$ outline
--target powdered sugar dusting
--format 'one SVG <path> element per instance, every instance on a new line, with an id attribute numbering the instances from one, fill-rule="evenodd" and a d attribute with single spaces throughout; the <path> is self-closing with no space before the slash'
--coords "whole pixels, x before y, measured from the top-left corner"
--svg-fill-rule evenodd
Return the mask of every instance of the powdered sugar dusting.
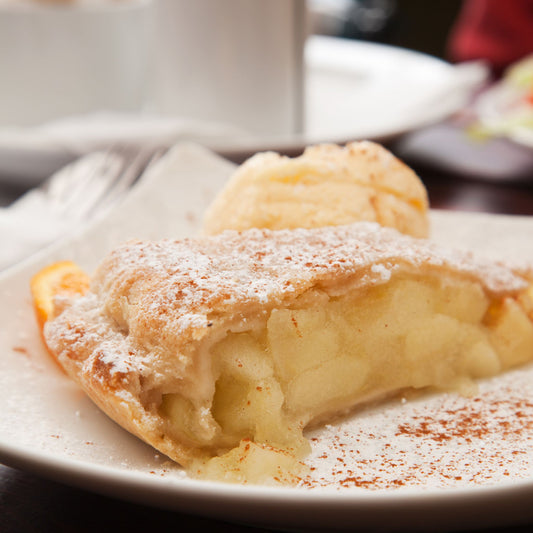
<path id="1" fill-rule="evenodd" d="M 531 399 L 530 372 L 516 370 L 482 384 L 477 396 L 468 398 L 452 394 L 442 394 L 416 399 L 396 400 L 353 415 L 349 420 L 310 433 L 313 455 L 308 461 L 312 468 L 312 474 L 302 483 L 302 487 L 341 490 L 386 490 L 411 487 L 434 488 L 464 487 L 496 484 L 507 481 L 533 477 L 533 403 Z"/>
<path id="2" fill-rule="evenodd" d="M 131 362 L 130 360 L 118 358 L 116 352 L 116 340 L 115 342 L 108 340 L 101 343 L 99 347 L 99 357 L 102 363 L 112 368 L 112 372 L 117 373 L 123 373 L 125 374 L 133 370 Z"/>
<path id="3" fill-rule="evenodd" d="M 390 279 L 391 275 L 391 270 L 385 267 L 384 265 L 380 264 L 374 264 L 376 265 L 372 265 L 371 269 L 372 273 L 378 274 L 380 276 L 380 280 L 385 283 L 386 282 Z"/>
<path id="4" fill-rule="evenodd" d="M 209 324 L 208 316 L 216 309 L 223 311 L 237 304 L 263 305 L 267 302 L 274 305 L 313 286 L 324 288 L 349 280 L 365 284 L 387 282 L 394 269 L 450 269 L 465 277 L 475 277 L 490 291 L 514 292 L 526 287 L 525 281 L 506 267 L 497 263 L 477 260 L 467 253 L 444 250 L 425 240 L 411 238 L 371 223 L 358 223 L 346 226 L 279 231 L 251 230 L 241 233 L 229 231 L 215 237 L 177 241 L 133 242 L 121 247 L 105 260 L 96 278 L 103 294 L 115 280 L 129 275 L 154 280 L 149 288 L 150 302 L 147 311 L 158 314 L 162 308 L 180 308 L 175 327 L 181 334 L 192 328 L 204 328 Z"/>

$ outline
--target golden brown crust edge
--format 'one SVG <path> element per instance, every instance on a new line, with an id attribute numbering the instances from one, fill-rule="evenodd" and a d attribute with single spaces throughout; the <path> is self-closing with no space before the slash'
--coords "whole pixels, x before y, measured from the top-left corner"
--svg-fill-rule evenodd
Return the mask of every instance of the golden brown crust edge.
<path id="1" fill-rule="evenodd" d="M 143 406 L 139 399 L 140 395 L 139 375 L 135 371 L 124 368 L 118 369 L 111 363 L 106 361 L 104 350 L 94 346 L 94 341 L 89 338 L 94 331 L 85 329 L 86 322 L 81 317 L 71 316 L 68 320 L 68 327 L 77 332 L 77 339 L 57 339 L 53 345 L 47 342 L 48 349 L 54 350 L 59 363 L 69 377 L 79 385 L 93 402 L 110 418 L 125 429 L 178 463 L 185 466 L 193 459 L 202 456 L 198 451 L 176 439 L 169 439 L 166 435 L 166 430 L 159 420 Z"/>

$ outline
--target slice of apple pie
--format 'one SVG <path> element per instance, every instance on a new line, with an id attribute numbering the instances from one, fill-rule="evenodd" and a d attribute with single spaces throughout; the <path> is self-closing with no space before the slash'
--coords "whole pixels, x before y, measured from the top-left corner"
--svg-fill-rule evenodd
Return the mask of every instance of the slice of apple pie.
<path id="1" fill-rule="evenodd" d="M 533 296 L 528 273 L 501 264 L 478 260 L 465 253 L 446 251 L 425 240 L 415 239 L 370 222 L 313 229 L 228 231 L 213 237 L 172 241 L 126 243 L 105 258 L 92 279 L 90 291 L 58 300 L 54 314 L 43 326 L 47 346 L 66 371 L 111 418 L 185 467 L 192 475 L 238 481 L 294 482 L 301 472 L 299 460 L 309 451 L 302 429 L 369 400 L 409 388 L 454 388 L 468 392 L 474 379 L 491 375 L 533 359 Z"/>

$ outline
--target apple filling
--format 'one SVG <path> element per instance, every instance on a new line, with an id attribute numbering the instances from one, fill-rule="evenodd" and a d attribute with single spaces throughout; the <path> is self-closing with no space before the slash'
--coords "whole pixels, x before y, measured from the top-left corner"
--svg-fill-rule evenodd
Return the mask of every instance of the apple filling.
<path id="1" fill-rule="evenodd" d="M 442 281 L 436 277 L 428 277 L 422 281 L 403 276 L 385 284 L 357 290 L 339 297 L 317 290 L 306 293 L 289 308 L 272 309 L 262 320 L 253 322 L 254 329 L 228 333 L 208 350 L 216 382 L 211 403 L 198 405 L 178 394 L 166 394 L 163 399 L 162 410 L 177 434 L 186 435 L 214 458 L 194 466 L 196 475 L 240 481 L 262 481 L 275 470 L 279 478 L 294 470 L 294 464 L 310 450 L 302 431 L 309 423 L 318 422 L 368 400 L 409 388 L 455 389 L 467 394 L 475 390 L 473 379 L 492 376 L 507 368 L 533 359 L 533 330 L 531 297 L 527 295 L 495 301 L 478 283 L 460 279 Z M 270 461 L 267 451 L 278 451 Z"/>

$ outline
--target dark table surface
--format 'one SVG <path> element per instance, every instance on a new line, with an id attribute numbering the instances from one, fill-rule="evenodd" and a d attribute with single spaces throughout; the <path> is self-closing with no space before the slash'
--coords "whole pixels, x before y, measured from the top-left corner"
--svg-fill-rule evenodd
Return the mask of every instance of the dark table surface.
<path id="1" fill-rule="evenodd" d="M 426 185 L 432 207 L 442 209 L 525 215 L 533 215 L 533 150 L 500 139 L 483 142 L 471 142 L 452 121 L 398 138 L 388 144 L 389 148 L 415 169 Z M 41 478 L 30 472 L 26 472 L 0 465 L 0 533 L 118 531 L 136 532 L 177 530 L 182 531 L 204 530 L 215 532 L 258 532 L 267 530 L 147 507 L 103 496 Z M 513 524 L 511 517 L 509 527 L 486 530 L 496 532 L 524 532 L 533 530 L 533 524 Z M 11 188 L 2 190 L 0 182 L 0 192 L 4 198 L 14 198 L 23 191 Z M 239 163 L 247 154 L 232 154 L 230 158 Z M 358 531 L 355 523 L 353 531 Z"/>

